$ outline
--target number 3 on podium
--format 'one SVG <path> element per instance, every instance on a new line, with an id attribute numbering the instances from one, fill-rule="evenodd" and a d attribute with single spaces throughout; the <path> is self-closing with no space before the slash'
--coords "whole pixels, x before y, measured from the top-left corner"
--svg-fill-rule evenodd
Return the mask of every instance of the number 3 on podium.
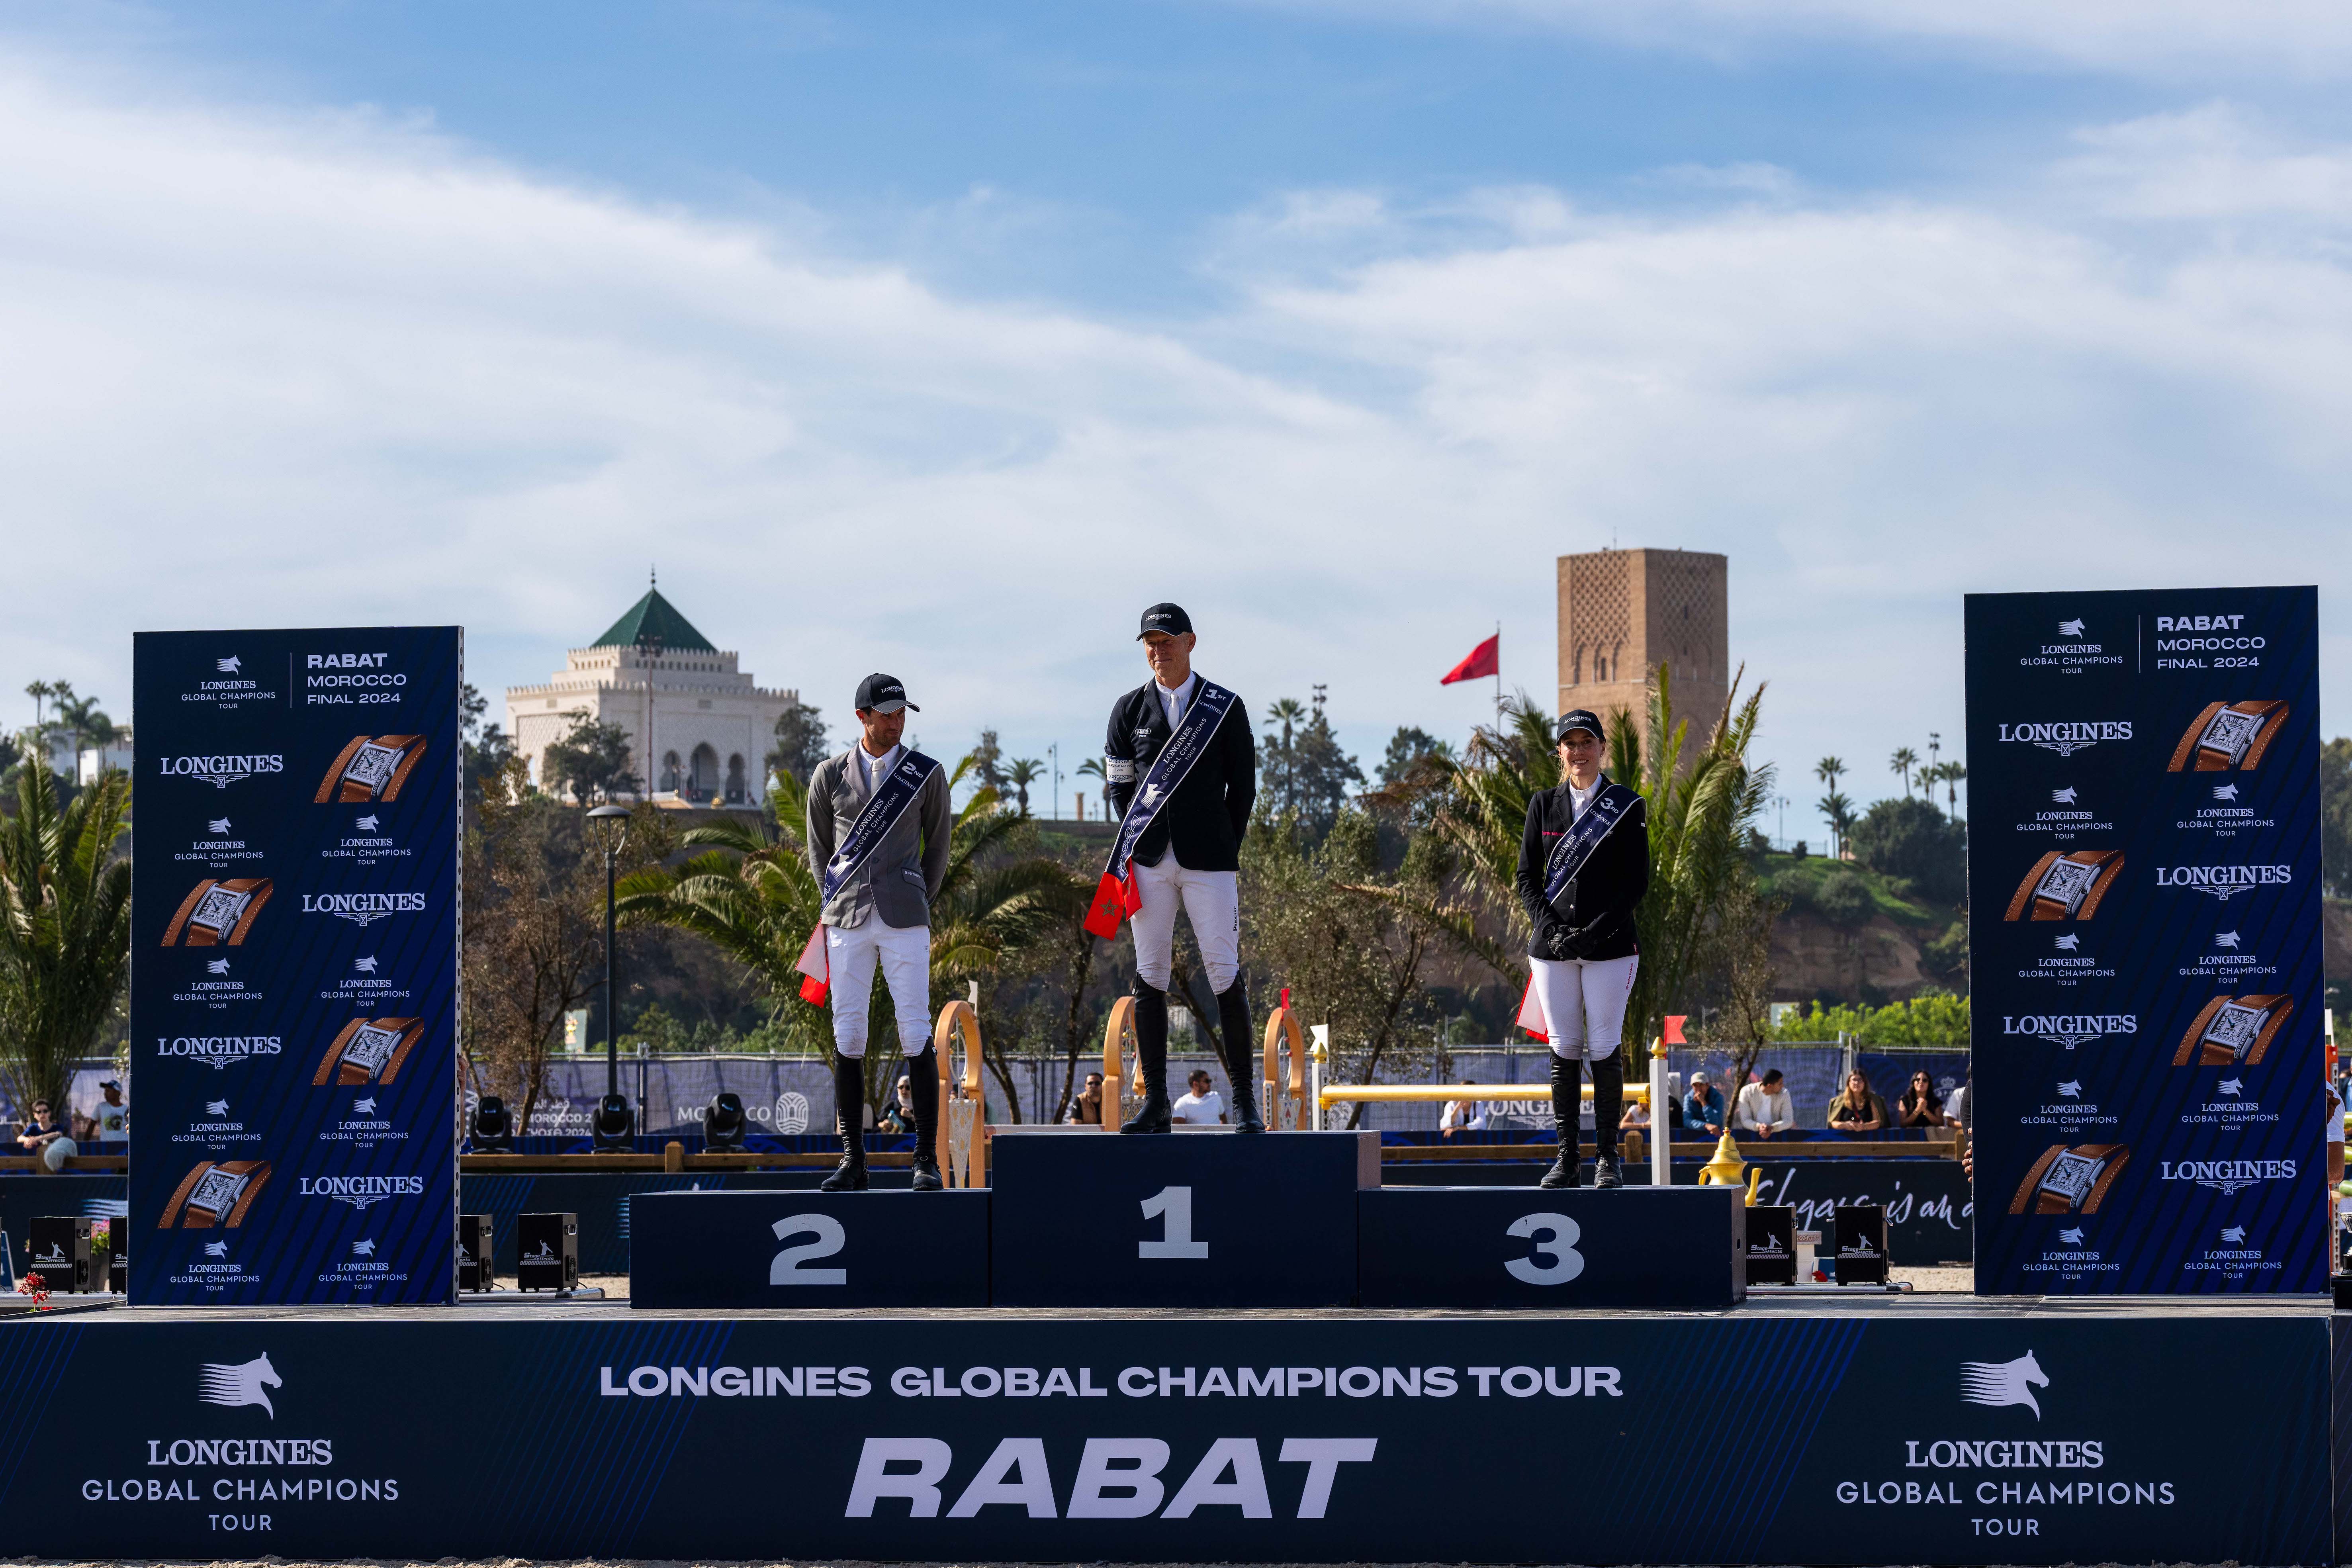
<path id="1" fill-rule="evenodd" d="M 1209 1244 L 1192 1239 L 1192 1187 L 1171 1185 L 1140 1202 L 1141 1213 L 1146 1219 L 1157 1217 L 1162 1219 L 1163 1239 L 1139 1241 L 1138 1257 L 1142 1259 L 1206 1259 L 1209 1256 Z"/>
<path id="2" fill-rule="evenodd" d="M 1583 1272 L 1585 1260 L 1574 1247 L 1581 1230 L 1573 1219 L 1557 1213 L 1535 1213 L 1520 1217 L 1508 1227 L 1507 1235 L 1517 1237 L 1539 1237 L 1533 1249 L 1536 1257 L 1507 1259 L 1504 1267 L 1510 1275 L 1527 1284 L 1543 1286 L 1564 1284 L 1576 1279 Z M 1549 1258 L 1549 1263 L 1538 1263 L 1535 1258 Z"/>

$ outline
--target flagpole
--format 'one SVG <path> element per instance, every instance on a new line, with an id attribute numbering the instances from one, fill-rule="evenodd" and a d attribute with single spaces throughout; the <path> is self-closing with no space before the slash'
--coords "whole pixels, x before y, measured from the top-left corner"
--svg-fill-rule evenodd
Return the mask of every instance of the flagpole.
<path id="1" fill-rule="evenodd" d="M 1499 668 L 1499 641 L 1500 626 L 1498 619 L 1496 625 L 1496 706 L 1498 728 L 1501 724 L 1503 713 L 1503 703 Z"/>

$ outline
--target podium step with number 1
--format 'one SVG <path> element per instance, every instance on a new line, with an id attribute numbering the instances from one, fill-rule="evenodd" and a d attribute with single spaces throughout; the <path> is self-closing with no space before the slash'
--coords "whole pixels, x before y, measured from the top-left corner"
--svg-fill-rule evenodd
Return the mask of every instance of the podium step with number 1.
<path id="1" fill-rule="evenodd" d="M 992 1295 L 997 1305 L 1055 1307 L 1292 1307 L 1348 1305 L 1356 1294 L 1358 1193 L 1380 1184 L 1380 1141 L 1374 1132 L 1272 1132 L 1252 1136 L 1206 1131 L 1128 1137 L 1089 1131 L 999 1129 L 992 1144 L 991 1245 Z"/>

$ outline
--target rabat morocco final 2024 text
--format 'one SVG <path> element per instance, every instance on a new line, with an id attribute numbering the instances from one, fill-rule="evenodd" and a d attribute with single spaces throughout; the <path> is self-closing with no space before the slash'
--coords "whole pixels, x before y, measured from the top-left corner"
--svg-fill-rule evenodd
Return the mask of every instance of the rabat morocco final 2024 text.
<path id="1" fill-rule="evenodd" d="M 2352 24 L 2326 7 L 1782 5 L 1391 0 L 446 8 L 154 0 L 138 9 L 0 8 L 0 337 L 11 346 L 0 775 L 0 1503 L 36 1563 L 997 1564 L 2336 1566 L 2352 1548 L 2352 716 L 2323 699 L 2352 646 L 2344 532 L 2352 381 Z"/>

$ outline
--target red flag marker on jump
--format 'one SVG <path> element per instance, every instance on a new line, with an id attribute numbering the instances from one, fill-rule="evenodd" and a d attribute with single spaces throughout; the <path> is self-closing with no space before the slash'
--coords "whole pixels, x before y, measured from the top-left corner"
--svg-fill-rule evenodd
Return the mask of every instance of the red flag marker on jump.
<path id="1" fill-rule="evenodd" d="M 1670 1015 L 1664 1017 L 1663 1043 L 1666 1045 L 1685 1045 L 1688 1043 L 1685 1037 L 1683 1027 L 1688 1016 Z"/>

